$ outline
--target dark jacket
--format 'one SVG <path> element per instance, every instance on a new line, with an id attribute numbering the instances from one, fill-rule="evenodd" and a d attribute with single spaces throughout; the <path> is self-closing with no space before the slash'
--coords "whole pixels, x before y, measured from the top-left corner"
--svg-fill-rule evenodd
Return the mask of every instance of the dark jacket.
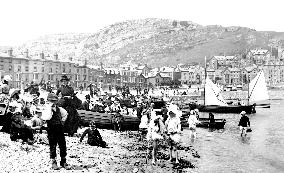
<path id="1" fill-rule="evenodd" d="M 53 114 L 51 119 L 49 120 L 47 120 L 47 124 L 48 128 L 49 128 L 55 125 L 63 125 L 62 118 L 59 107 L 56 107 L 56 111 L 53 111 Z"/>
<path id="2" fill-rule="evenodd" d="M 246 116 L 242 116 L 239 122 L 238 126 L 240 126 L 245 127 L 250 126 L 250 121 L 248 117 Z"/>
<path id="3" fill-rule="evenodd" d="M 56 93 L 56 95 L 60 95 L 58 94 L 61 93 L 62 97 L 67 96 L 74 96 L 74 90 L 71 86 L 67 85 L 61 85 L 63 86 L 59 87 Z"/>
<path id="4" fill-rule="evenodd" d="M 87 135 L 88 133 L 88 138 L 87 143 L 90 145 L 95 146 L 106 147 L 106 143 L 103 140 L 98 130 L 97 129 L 93 129 L 89 128 L 85 130 L 80 139 L 80 143 L 82 141 L 86 134 Z"/>

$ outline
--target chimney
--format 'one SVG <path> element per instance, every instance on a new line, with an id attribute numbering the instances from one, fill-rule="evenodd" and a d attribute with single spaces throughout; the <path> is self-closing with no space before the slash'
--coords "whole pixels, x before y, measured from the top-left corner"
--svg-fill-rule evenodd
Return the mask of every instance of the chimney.
<path id="1" fill-rule="evenodd" d="M 29 58 L 29 52 L 27 48 L 24 53 L 25 57 L 25 58 Z"/>
<path id="2" fill-rule="evenodd" d="M 13 49 L 11 47 L 8 51 L 8 56 L 11 57 L 13 56 Z"/>
<path id="3" fill-rule="evenodd" d="M 40 59 L 44 59 L 45 57 L 44 58 L 44 53 L 42 51 L 40 54 Z"/>
<path id="4" fill-rule="evenodd" d="M 54 58 L 57 62 L 58 58 L 58 54 L 56 52 L 54 55 Z"/>

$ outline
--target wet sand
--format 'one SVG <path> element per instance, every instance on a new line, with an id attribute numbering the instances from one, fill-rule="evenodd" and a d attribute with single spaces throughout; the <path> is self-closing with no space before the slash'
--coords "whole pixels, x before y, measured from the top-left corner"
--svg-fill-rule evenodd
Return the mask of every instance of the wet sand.
<path id="1" fill-rule="evenodd" d="M 151 165 L 151 153 L 149 153 L 148 163 L 146 163 L 147 149 L 147 142 L 144 140 L 139 140 L 139 136 L 137 132 L 130 131 L 128 132 L 115 132 L 112 130 L 99 129 L 100 132 L 103 138 L 108 144 L 108 148 L 103 148 L 86 145 L 87 136 L 81 144 L 78 137 L 66 137 L 67 145 L 67 161 L 70 166 L 71 170 L 67 170 L 62 168 L 58 171 L 50 170 L 49 149 L 49 145 L 37 144 L 29 145 L 11 141 L 8 134 L 0 132 L 0 168 L 1 172 L 71 172 L 139 172 L 153 172 L 157 173 L 172 172 L 198 172 L 197 164 L 199 159 L 198 153 L 190 146 L 179 146 L 180 164 L 175 164 L 169 161 L 169 149 L 165 142 L 161 142 L 158 154 L 158 160 L 156 165 Z M 58 154 L 57 161 L 60 162 L 59 149 L 56 154 Z"/>

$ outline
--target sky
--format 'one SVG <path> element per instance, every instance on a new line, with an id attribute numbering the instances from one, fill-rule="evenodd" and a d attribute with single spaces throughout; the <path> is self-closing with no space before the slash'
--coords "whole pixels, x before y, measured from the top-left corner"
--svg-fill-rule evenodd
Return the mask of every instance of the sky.
<path id="1" fill-rule="evenodd" d="M 18 46 L 30 40 L 34 40 L 41 36 L 60 33 L 94 33 L 109 25 L 126 20 L 150 18 L 160 18 L 184 21 L 191 21 L 198 24 L 205 25 L 240 26 L 247 27 L 261 31 L 273 31 L 284 32 L 284 23 L 282 17 L 283 15 L 284 1 L 280 0 L 0 0 L 0 46 Z"/>

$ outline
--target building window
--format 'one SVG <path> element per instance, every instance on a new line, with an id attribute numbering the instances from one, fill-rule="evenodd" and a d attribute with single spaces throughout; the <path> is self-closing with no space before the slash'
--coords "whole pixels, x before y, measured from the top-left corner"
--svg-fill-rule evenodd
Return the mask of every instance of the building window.
<path id="1" fill-rule="evenodd" d="M 34 72 L 37 72 L 37 67 L 34 67 Z"/>
<path id="2" fill-rule="evenodd" d="M 0 70 L 3 70 L 4 69 L 4 65 L 2 63 L 0 66 Z"/>
<path id="3" fill-rule="evenodd" d="M 30 71 L 29 70 L 29 66 L 26 66 L 25 69 L 26 72 Z"/>
<path id="4" fill-rule="evenodd" d="M 18 72 L 21 72 L 21 66 L 18 66 Z"/>
<path id="5" fill-rule="evenodd" d="M 42 67 L 42 72 L 44 72 L 44 67 Z"/>

